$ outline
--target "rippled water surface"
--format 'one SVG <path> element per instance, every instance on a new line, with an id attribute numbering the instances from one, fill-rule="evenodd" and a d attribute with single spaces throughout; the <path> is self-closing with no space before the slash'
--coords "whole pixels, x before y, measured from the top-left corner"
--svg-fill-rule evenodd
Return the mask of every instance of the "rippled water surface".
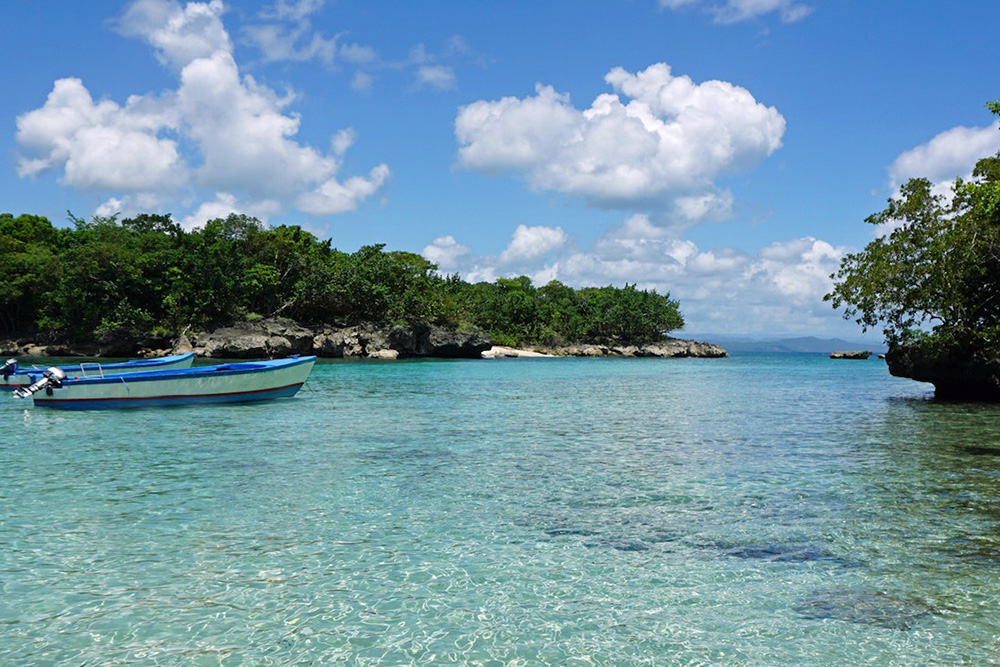
<path id="1" fill-rule="evenodd" d="M 564 666 L 705 665 L 826 667 L 834 665 L 995 665 L 1000 643 L 1000 408 L 932 401 L 928 385 L 891 378 L 882 361 L 833 361 L 820 356 L 755 356 L 716 360 L 556 359 L 317 364 L 306 388 L 295 398 L 259 404 L 73 413 L 35 409 L 0 395 L 5 437 L 0 445 L 0 663 L 6 666 L 221 665 L 560 665 Z"/>

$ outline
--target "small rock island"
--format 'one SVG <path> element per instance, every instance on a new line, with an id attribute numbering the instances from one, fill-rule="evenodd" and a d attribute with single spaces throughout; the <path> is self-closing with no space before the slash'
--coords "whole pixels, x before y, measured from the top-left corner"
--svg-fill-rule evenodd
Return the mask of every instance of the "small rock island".
<path id="1" fill-rule="evenodd" d="M 835 351 L 828 356 L 832 359 L 867 360 L 873 353 L 871 350 L 848 350 L 846 351 Z"/>

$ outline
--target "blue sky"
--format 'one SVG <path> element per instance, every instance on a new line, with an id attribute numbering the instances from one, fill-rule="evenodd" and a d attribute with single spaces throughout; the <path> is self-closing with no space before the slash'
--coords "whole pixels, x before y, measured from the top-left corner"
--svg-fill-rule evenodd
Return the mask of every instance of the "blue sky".
<path id="1" fill-rule="evenodd" d="M 235 210 L 273 224 L 299 224 L 347 252 L 372 243 L 419 253 L 472 281 L 524 273 L 540 284 L 554 278 L 574 286 L 633 283 L 678 297 L 690 332 L 858 336 L 859 330 L 820 300 L 842 255 L 865 246 L 876 230 L 863 223 L 909 176 L 926 176 L 941 184 L 970 173 L 976 159 L 1000 151 L 1000 130 L 983 103 L 1000 97 L 1000 4 L 993 0 L 952 3 L 885 0 L 611 0 L 567 2 L 275 0 L 230 2 L 66 1 L 4 4 L 0 212 L 41 214 L 67 225 L 67 209 L 77 216 L 166 212 L 190 229 Z"/>

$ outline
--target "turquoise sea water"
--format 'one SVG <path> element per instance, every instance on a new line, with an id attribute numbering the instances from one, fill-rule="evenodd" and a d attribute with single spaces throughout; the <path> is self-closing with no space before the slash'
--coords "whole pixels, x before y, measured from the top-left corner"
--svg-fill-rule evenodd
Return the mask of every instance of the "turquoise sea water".
<path id="1" fill-rule="evenodd" d="M 718 360 L 580 359 L 320 363 L 296 398 L 257 404 L 74 413 L 25 408 L 25 403 L 0 395 L 5 437 L 0 444 L 0 664 L 7 666 L 465 665 L 668 666 L 1000 665 L 1000 407 L 932 401 L 930 386 L 890 377 L 882 361 L 833 361 L 821 356 L 752 355 Z"/>

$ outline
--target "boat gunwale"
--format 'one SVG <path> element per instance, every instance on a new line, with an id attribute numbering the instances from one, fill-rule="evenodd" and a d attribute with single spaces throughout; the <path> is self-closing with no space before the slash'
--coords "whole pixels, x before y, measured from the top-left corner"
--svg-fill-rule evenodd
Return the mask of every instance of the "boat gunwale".
<path id="1" fill-rule="evenodd" d="M 65 371 L 72 370 L 95 371 L 151 367 L 151 371 L 155 370 L 157 366 L 181 362 L 196 355 L 193 351 L 174 355 L 144 359 L 136 359 L 120 362 L 102 363 L 98 361 L 87 361 L 76 364 L 55 364 L 45 367 L 34 364 L 29 368 L 18 367 L 17 374 L 39 374 L 45 371 L 48 367 L 55 366 Z"/>
<path id="2" fill-rule="evenodd" d="M 30 386 L 33 382 L 42 377 L 49 368 L 57 368 L 76 380 L 133 374 L 143 372 L 168 372 L 190 368 L 195 358 L 195 352 L 183 353 L 145 359 L 133 359 L 121 362 L 102 363 L 98 361 L 86 361 L 73 365 L 57 362 L 43 366 L 33 363 L 29 366 L 16 364 L 12 372 L 4 376 L 0 388 L 14 390 Z"/>
<path id="3" fill-rule="evenodd" d="M 300 364 L 315 362 L 316 356 L 240 362 L 217 365 L 168 370 L 154 370 L 117 374 L 107 374 L 103 376 L 69 376 L 63 381 L 65 385 L 71 386 L 181 380 L 190 380 L 258 373 L 292 368 Z M 40 371 L 29 375 L 41 375 Z"/>
<path id="4" fill-rule="evenodd" d="M 295 392 L 304 385 L 305 380 L 277 387 L 269 387 L 245 391 L 205 393 L 197 394 L 161 394 L 153 396 L 138 397 L 128 396 L 73 398 L 63 398 L 56 396 L 36 396 L 32 399 L 37 406 L 45 407 L 96 405 L 113 407 L 115 403 L 134 403 L 136 407 L 148 406 L 153 407 L 159 404 L 163 406 L 220 402 L 238 402 L 240 401 L 216 400 L 240 396 L 253 396 L 268 393 L 274 393 L 280 397 L 294 388 Z"/>

